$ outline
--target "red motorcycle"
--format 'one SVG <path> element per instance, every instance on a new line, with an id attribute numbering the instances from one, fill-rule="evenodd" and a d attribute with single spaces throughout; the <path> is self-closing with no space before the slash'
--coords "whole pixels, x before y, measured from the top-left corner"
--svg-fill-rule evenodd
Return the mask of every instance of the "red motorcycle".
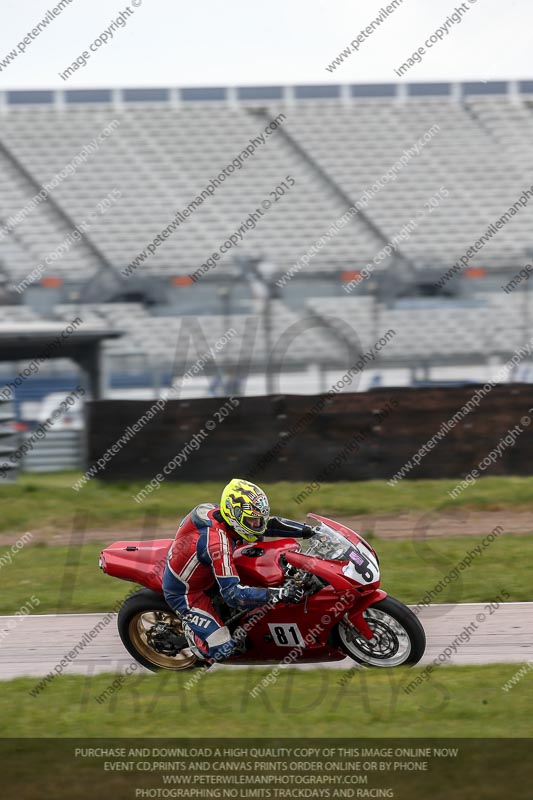
<path id="1" fill-rule="evenodd" d="M 237 646 L 227 663 L 251 664 L 279 662 L 292 663 L 338 661 L 348 656 L 365 666 L 386 667 L 416 664 L 425 652 L 425 633 L 419 620 L 409 608 L 380 589 L 379 560 L 373 548 L 359 535 L 342 524 L 311 514 L 318 523 L 312 536 L 307 540 L 281 539 L 241 545 L 234 550 L 234 560 L 243 585 L 273 587 L 290 581 L 304 589 L 304 600 L 297 604 L 280 603 L 234 612 L 217 593 L 213 598 L 217 611 L 232 633 Z M 199 664 L 190 649 L 180 620 L 165 602 L 161 582 L 171 539 L 142 542 L 115 542 L 100 553 L 100 567 L 109 575 L 140 584 L 146 588 L 131 593 L 121 606 L 118 616 L 118 630 L 124 646 L 139 663 L 153 671 L 160 669 L 181 670 Z"/>

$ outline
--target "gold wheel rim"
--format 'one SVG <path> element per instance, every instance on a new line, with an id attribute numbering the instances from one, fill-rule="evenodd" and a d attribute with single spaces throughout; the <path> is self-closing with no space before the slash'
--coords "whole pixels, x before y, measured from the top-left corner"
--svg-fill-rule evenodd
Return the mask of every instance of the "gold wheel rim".
<path id="1" fill-rule="evenodd" d="M 177 671 L 189 668 L 197 661 L 196 657 L 192 654 L 186 653 L 182 650 L 175 656 L 169 656 L 158 652 L 152 648 L 147 639 L 147 632 L 156 624 L 161 623 L 170 625 L 180 635 L 184 634 L 181 621 L 170 613 L 159 611 L 145 611 L 137 614 L 130 620 L 128 632 L 131 640 L 139 654 L 153 665 L 163 668 Z"/>

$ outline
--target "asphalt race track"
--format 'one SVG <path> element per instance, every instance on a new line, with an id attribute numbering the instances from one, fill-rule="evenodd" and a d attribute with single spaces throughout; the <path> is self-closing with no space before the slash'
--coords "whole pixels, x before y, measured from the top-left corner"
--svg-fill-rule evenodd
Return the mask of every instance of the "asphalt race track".
<path id="1" fill-rule="evenodd" d="M 456 647 L 449 657 L 442 657 L 441 663 L 462 665 L 506 662 L 523 663 L 533 658 L 533 602 L 527 603 L 505 603 L 492 610 L 485 604 L 434 605 L 424 609 L 419 615 L 427 636 L 427 649 L 422 663 L 427 663 L 438 657 L 455 641 Z M 36 615 L 18 617 L 0 616 L 0 679 L 4 680 L 22 676 L 45 676 L 83 639 L 106 614 L 90 614 Z M 91 675 L 103 672 L 123 672 L 132 660 L 118 637 L 114 618 L 91 640 L 86 636 L 87 645 L 74 661 L 65 667 L 64 672 Z M 333 668 L 345 668 L 354 664 L 350 659 L 327 665 Z M 314 664 L 303 667 L 312 669 L 319 665 Z M 464 632 L 469 625 L 471 633 Z"/>

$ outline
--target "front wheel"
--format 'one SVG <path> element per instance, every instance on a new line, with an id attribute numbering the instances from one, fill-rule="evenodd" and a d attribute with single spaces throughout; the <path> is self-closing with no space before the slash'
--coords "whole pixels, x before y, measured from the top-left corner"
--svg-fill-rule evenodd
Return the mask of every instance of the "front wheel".
<path id="1" fill-rule="evenodd" d="M 117 620 L 119 635 L 128 652 L 143 666 L 155 672 L 161 669 L 182 670 L 193 666 L 197 660 L 188 647 L 188 643 L 183 631 L 182 624 L 167 604 L 163 596 L 145 588 L 129 596 L 122 605 L 119 611 Z"/>
<path id="2" fill-rule="evenodd" d="M 380 667 L 394 667 L 402 665 L 414 665 L 421 659 L 425 651 L 426 641 L 424 629 L 415 614 L 404 604 L 392 597 L 388 596 L 369 607 L 362 615 L 374 634 L 372 641 L 365 638 L 346 616 L 337 625 L 337 633 L 340 647 L 354 660 L 367 666 Z"/>

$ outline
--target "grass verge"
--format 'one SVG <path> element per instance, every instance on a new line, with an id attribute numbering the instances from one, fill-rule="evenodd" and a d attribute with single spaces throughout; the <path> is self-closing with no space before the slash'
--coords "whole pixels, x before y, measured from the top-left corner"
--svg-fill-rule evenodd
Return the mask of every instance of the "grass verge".
<path id="1" fill-rule="evenodd" d="M 145 484 L 120 482 L 111 484 L 92 480 L 78 492 L 71 488 L 80 475 L 73 472 L 48 475 L 22 475 L 16 484 L 0 486 L 0 501 L 2 508 L 0 519 L 0 532 L 13 533 L 34 528 L 56 532 L 59 528 L 70 530 L 75 516 L 85 527 L 107 529 L 127 525 L 139 527 L 146 515 L 165 520 L 175 521 L 200 502 L 217 501 L 223 488 L 222 483 L 165 483 L 139 506 L 132 498 Z M 480 479 L 454 501 L 446 493 L 457 485 L 455 480 L 403 481 L 391 488 L 385 481 L 327 483 L 300 503 L 295 499 L 307 484 L 283 482 L 263 485 L 268 492 L 273 513 L 302 518 L 311 510 L 328 515 L 349 515 L 393 513 L 457 508 L 474 510 L 533 509 L 533 478 L 499 477 Z"/>
<path id="2" fill-rule="evenodd" d="M 116 676 L 110 673 L 88 678 L 81 676 L 61 676 L 35 699 L 28 694 L 36 678 L 22 678 L 0 683 L 0 737 L 112 737 L 121 736 L 174 737 L 242 736 L 281 737 L 462 737 L 529 737 L 531 733 L 531 679 L 526 678 L 509 693 L 500 689 L 516 670 L 516 664 L 440 668 L 415 692 L 408 694 L 403 689 L 419 672 L 418 668 L 376 671 L 359 669 L 345 685 L 338 684 L 345 672 L 340 670 L 283 670 L 277 681 L 253 699 L 249 692 L 270 670 L 253 668 L 216 670 L 205 676 L 188 692 L 184 687 L 191 674 L 169 673 L 126 677 L 121 688 L 100 705 L 95 699 L 108 688 Z"/>

